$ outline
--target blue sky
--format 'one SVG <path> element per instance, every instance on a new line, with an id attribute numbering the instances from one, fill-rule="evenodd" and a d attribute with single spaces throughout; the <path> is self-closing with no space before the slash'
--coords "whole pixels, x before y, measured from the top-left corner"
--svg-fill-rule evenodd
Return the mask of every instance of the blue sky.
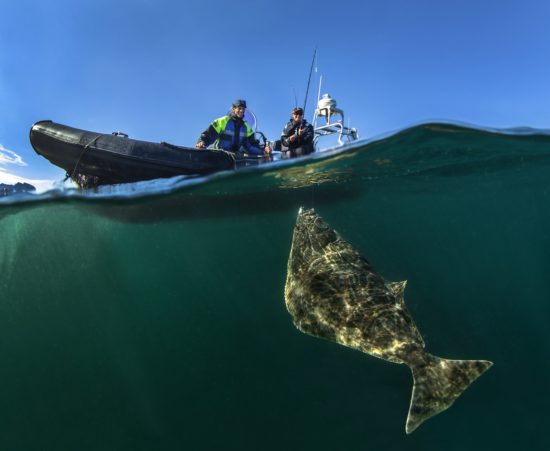
<path id="1" fill-rule="evenodd" d="M 20 180 L 60 180 L 65 173 L 34 153 L 27 136 L 32 123 L 45 118 L 83 129 L 109 133 L 119 129 L 138 139 L 193 145 L 201 131 L 215 118 L 224 114 L 234 98 L 245 98 L 258 117 L 259 127 L 271 139 L 277 138 L 294 104 L 294 89 L 301 104 L 303 100 L 314 46 L 318 47 L 318 74 L 323 76 L 323 92 L 330 92 L 364 138 L 429 120 L 454 120 L 483 126 L 500 127 L 526 126 L 550 128 L 550 2 L 546 0 L 393 0 L 305 1 L 135 0 L 0 0 L 0 183 Z M 317 80 L 313 80 L 308 102 L 310 117 L 317 93 Z"/>

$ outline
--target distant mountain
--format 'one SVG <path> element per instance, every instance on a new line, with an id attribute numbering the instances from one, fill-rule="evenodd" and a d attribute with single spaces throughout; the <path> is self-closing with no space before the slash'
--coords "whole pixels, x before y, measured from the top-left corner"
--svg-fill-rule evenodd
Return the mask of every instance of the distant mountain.
<path id="1" fill-rule="evenodd" d="M 0 196 L 7 196 L 15 194 L 34 192 L 36 189 L 34 186 L 27 183 L 16 183 L 15 185 L 11 185 L 0 183 Z"/>

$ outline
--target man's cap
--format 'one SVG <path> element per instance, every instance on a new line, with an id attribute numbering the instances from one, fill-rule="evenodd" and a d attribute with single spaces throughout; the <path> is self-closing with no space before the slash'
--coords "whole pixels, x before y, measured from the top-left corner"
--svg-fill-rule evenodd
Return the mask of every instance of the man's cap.
<path id="1" fill-rule="evenodd" d="M 241 99 L 238 99 L 234 101 L 232 105 L 233 108 L 242 107 L 247 108 L 247 105 L 245 100 Z"/>
<path id="2" fill-rule="evenodd" d="M 298 113 L 303 115 L 303 108 L 299 107 L 294 108 L 291 112 L 291 114 L 296 114 Z"/>

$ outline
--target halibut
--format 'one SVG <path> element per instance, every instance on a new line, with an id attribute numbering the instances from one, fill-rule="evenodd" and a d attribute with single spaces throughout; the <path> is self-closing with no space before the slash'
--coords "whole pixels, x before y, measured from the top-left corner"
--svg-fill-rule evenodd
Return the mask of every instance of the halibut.
<path id="1" fill-rule="evenodd" d="M 334 230 L 312 209 L 300 208 L 295 226 L 289 259 L 285 291 L 285 303 L 296 327 L 302 332 L 338 343 L 388 361 L 407 365 L 412 370 L 413 388 L 406 426 L 406 432 L 411 433 L 424 421 L 450 407 L 457 398 L 471 383 L 492 366 L 492 362 L 484 360 L 450 360 L 437 357 L 425 351 L 424 342 L 404 302 L 404 292 L 406 281 L 388 282 L 376 272 L 369 262 Z"/>

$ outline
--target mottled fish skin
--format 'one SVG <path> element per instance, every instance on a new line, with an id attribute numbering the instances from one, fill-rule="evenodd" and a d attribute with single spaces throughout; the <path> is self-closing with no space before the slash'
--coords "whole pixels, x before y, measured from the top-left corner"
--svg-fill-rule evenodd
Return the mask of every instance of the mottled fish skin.
<path id="1" fill-rule="evenodd" d="M 461 393 L 478 377 L 491 366 L 492 362 L 481 360 L 449 360 L 436 357 L 424 351 L 424 342 L 404 302 L 404 291 L 406 282 L 387 282 L 373 268 L 370 263 L 335 231 L 312 209 L 300 209 L 294 232 L 288 267 L 285 289 L 285 303 L 297 328 L 305 333 L 350 347 L 391 362 L 407 364 L 411 369 L 414 380 L 413 393 L 406 426 L 407 433 L 411 432 L 428 418 L 448 408 Z"/>

